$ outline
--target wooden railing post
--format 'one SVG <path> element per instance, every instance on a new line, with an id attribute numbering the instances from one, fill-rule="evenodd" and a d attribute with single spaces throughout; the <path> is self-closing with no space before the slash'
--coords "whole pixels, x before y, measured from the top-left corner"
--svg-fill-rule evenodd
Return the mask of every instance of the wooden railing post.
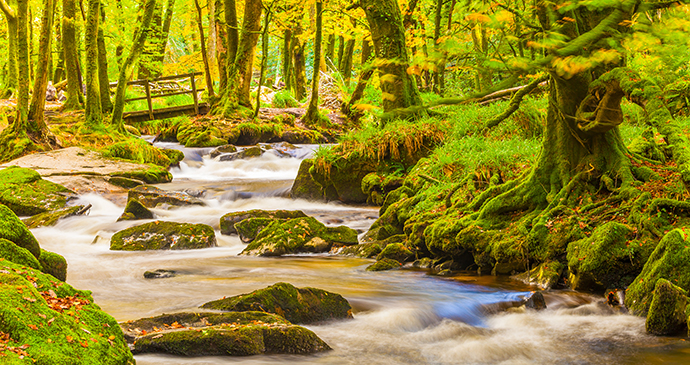
<path id="1" fill-rule="evenodd" d="M 192 90 L 192 96 L 193 96 L 195 115 L 199 115 L 198 97 L 195 80 L 195 75 L 193 72 L 190 78 Z"/>
<path id="2" fill-rule="evenodd" d="M 148 79 L 147 79 L 143 82 L 145 82 L 145 87 L 149 116 L 150 120 L 154 120 L 154 116 L 153 111 L 151 94 L 150 89 L 150 84 Z"/>

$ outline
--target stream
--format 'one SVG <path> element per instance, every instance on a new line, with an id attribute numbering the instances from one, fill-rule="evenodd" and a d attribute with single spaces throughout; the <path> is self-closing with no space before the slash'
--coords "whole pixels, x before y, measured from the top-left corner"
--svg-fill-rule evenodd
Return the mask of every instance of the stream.
<path id="1" fill-rule="evenodd" d="M 277 153 L 267 153 L 257 158 L 224 162 L 208 157 L 209 149 L 186 149 L 171 143 L 157 143 L 158 147 L 182 149 L 187 157 L 173 172 L 173 182 L 158 186 L 163 189 L 202 192 L 207 205 L 169 209 L 152 209 L 160 220 L 210 224 L 216 231 L 218 247 L 197 250 L 129 252 L 109 251 L 109 239 L 115 232 L 147 221 L 115 222 L 125 208 L 126 196 L 82 195 L 80 200 L 92 205 L 90 215 L 63 219 L 55 226 L 32 230 L 42 247 L 65 256 L 69 264 L 67 281 L 76 288 L 91 290 L 96 303 L 120 322 L 174 312 L 199 310 L 198 306 L 208 301 L 249 292 L 283 281 L 299 287 L 310 286 L 342 294 L 353 305 L 354 319 L 307 326 L 332 347 L 332 351 L 310 356 L 289 355 L 183 358 L 164 355 L 136 355 L 137 364 L 541 364 L 690 364 L 690 348 L 683 338 L 666 338 L 647 335 L 644 329 L 644 319 L 621 313 L 606 306 L 602 298 L 572 291 L 552 291 L 544 295 L 548 309 L 541 311 L 512 310 L 499 312 L 487 310 L 496 304 L 517 300 L 536 289 L 505 277 L 479 276 L 469 273 L 448 277 L 433 276 L 424 270 L 409 269 L 383 272 L 365 272 L 372 260 L 325 255 L 305 255 L 270 258 L 237 256 L 245 246 L 237 236 L 224 236 L 219 233 L 219 218 L 228 212 L 255 209 L 278 209 L 301 210 L 328 225 L 346 225 L 364 233 L 378 216 L 378 208 L 293 200 L 286 197 L 302 159 L 310 155 L 315 146 L 301 146 L 286 158 Z M 162 279 L 144 279 L 143 272 L 157 269 L 175 270 L 178 276 Z"/>

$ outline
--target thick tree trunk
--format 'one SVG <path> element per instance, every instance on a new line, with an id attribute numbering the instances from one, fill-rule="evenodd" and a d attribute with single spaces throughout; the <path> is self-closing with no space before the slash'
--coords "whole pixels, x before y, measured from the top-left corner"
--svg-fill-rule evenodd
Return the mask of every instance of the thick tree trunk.
<path id="1" fill-rule="evenodd" d="M 320 119 L 321 117 L 318 109 L 319 101 L 319 91 L 320 69 L 321 58 L 322 38 L 322 0 L 316 0 L 316 18 L 315 25 L 316 29 L 315 34 L 313 72 L 311 98 L 306 113 L 302 120 L 305 125 L 319 125 Z"/>
<path id="2" fill-rule="evenodd" d="M 17 75 L 17 112 L 13 127 L 14 131 L 19 132 L 25 131 L 38 132 L 30 125 L 28 117 L 30 76 L 29 65 L 29 44 L 28 25 L 29 21 L 28 16 L 28 0 L 17 0 L 16 12 L 17 24 L 17 51 L 16 55 L 18 72 Z"/>
<path id="3" fill-rule="evenodd" d="M 302 28 L 298 25 L 297 27 L 293 28 L 293 32 L 291 40 L 292 74 L 292 89 L 297 100 L 303 100 L 306 96 L 306 82 L 307 84 L 306 76 L 305 45 L 299 38 L 302 32 Z"/>
<path id="4" fill-rule="evenodd" d="M 85 28 L 85 41 L 86 65 L 85 69 L 86 93 L 85 120 L 87 128 L 94 128 L 102 125 L 102 114 L 100 92 L 98 73 L 98 33 L 100 18 L 100 0 L 89 0 Z"/>
<path id="5" fill-rule="evenodd" d="M 111 127 L 119 131 L 124 131 L 122 120 L 122 116 L 124 108 L 124 100 L 127 83 L 131 77 L 135 66 L 141 54 L 154 13 L 156 0 L 145 0 L 143 15 L 139 26 L 135 33 L 135 39 L 127 59 L 123 61 L 119 75 L 112 115 Z"/>
<path id="6" fill-rule="evenodd" d="M 41 36 L 39 44 L 39 57 L 36 70 L 31 101 L 28 118 L 40 129 L 45 129 L 44 115 L 46 99 L 46 93 L 49 76 L 51 72 L 50 66 L 51 52 L 51 44 L 56 1 L 54 0 L 44 0 L 43 4 L 44 8 L 43 12 Z"/>
<path id="7" fill-rule="evenodd" d="M 228 53 L 228 38 L 224 13 L 225 6 L 226 6 L 223 0 L 215 0 L 215 11 L 214 15 L 217 35 L 216 42 L 216 59 L 219 72 L 219 94 L 224 95 L 226 91 L 227 79 L 227 69 L 228 65 L 227 61 Z M 234 2 L 232 7 L 234 10 Z"/>
<path id="8" fill-rule="evenodd" d="M 101 23 L 98 30 L 98 68 L 99 90 L 101 102 L 101 107 L 103 112 L 111 112 L 113 105 L 110 96 L 110 91 L 108 71 L 108 66 L 106 46 L 104 34 L 105 14 L 103 3 L 101 5 Z"/>
<path id="9" fill-rule="evenodd" d="M 227 48 L 226 64 L 224 64 L 222 69 L 225 73 L 228 80 L 232 69 L 237 58 L 237 54 L 240 40 L 239 39 L 238 20 L 235 0 L 225 0 L 224 5 L 225 22 L 227 31 L 227 38 L 226 42 Z M 253 0 L 247 1 L 252 2 Z M 258 38 L 258 33 L 256 37 Z"/>
<path id="10" fill-rule="evenodd" d="M 200 40 L 200 44 L 202 52 L 202 58 L 204 63 L 205 75 L 206 87 L 207 93 L 209 100 L 213 100 L 215 98 L 215 94 L 213 88 L 213 82 L 211 77 L 211 73 L 204 35 L 203 18 L 202 9 L 199 4 L 198 0 L 194 0 L 195 5 L 197 12 L 197 22 L 199 30 Z"/>
<path id="11" fill-rule="evenodd" d="M 7 72 L 4 76 L 4 89 L 0 91 L 0 98 L 7 98 L 13 94 L 17 87 L 17 25 L 16 2 L 5 3 L 4 0 L 0 0 L 0 3 L 7 22 L 8 40 L 7 67 Z"/>
<path id="12" fill-rule="evenodd" d="M 160 44 L 167 41 L 167 39 L 163 39 L 163 1 L 156 1 L 156 7 L 150 27 L 148 31 L 147 41 L 144 46 L 139 61 L 138 72 L 137 79 L 148 79 L 158 77 L 163 66 L 156 64 L 157 56 L 158 56 L 157 52 L 160 48 Z M 196 31 L 191 34 L 193 39 L 196 35 Z M 196 42 L 192 42 L 193 47 Z"/>
<path id="13" fill-rule="evenodd" d="M 358 119 L 362 113 L 357 111 L 355 106 L 362 98 L 368 82 L 373 74 L 374 70 L 370 63 L 372 55 L 372 49 L 369 40 L 364 39 L 362 45 L 361 72 L 356 86 L 348 102 L 341 105 L 341 112 L 352 119 Z"/>
<path id="14" fill-rule="evenodd" d="M 270 22 L 272 15 L 271 8 L 269 7 L 264 17 L 264 23 L 263 28 L 261 33 L 262 55 L 260 69 L 260 74 L 257 92 L 256 97 L 256 103 L 253 116 L 256 119 L 260 111 L 261 101 L 261 89 L 264 85 L 265 73 L 269 56 L 269 30 Z"/>
<path id="15" fill-rule="evenodd" d="M 156 67 L 154 77 L 160 77 L 162 74 L 162 68 L 167 46 L 170 30 L 171 25 L 174 12 L 175 0 L 168 0 L 163 20 L 161 31 L 161 38 L 157 45 L 158 46 L 155 51 L 154 60 L 154 64 Z"/>
<path id="16" fill-rule="evenodd" d="M 54 73 L 52 77 L 53 84 L 56 84 L 60 82 L 65 79 L 65 66 L 64 51 L 62 33 L 62 21 L 55 21 L 55 39 L 56 43 L 55 47 L 57 52 L 58 58 L 57 62 L 55 65 L 55 69 Z M 55 14 L 55 18 L 61 19 L 61 15 Z"/>
<path id="17" fill-rule="evenodd" d="M 292 43 L 292 29 L 285 29 L 283 35 L 283 41 L 282 64 L 282 73 L 286 90 L 294 90 L 293 86 L 294 84 L 294 77 L 292 73 L 293 66 L 292 49 L 291 47 Z"/>
<path id="18" fill-rule="evenodd" d="M 335 60 L 334 58 L 335 54 L 335 50 L 336 38 L 335 34 L 330 34 L 328 37 L 327 45 L 326 50 L 324 57 L 327 61 L 328 67 L 329 67 L 334 64 Z"/>
<path id="19" fill-rule="evenodd" d="M 75 0 L 63 0 L 63 23 L 62 27 L 63 35 L 63 44 L 65 63 L 65 68 L 67 79 L 67 99 L 64 105 L 64 110 L 81 109 L 80 99 L 82 87 L 79 75 L 79 69 L 76 30 L 76 5 Z"/>
<path id="20" fill-rule="evenodd" d="M 216 11 L 216 0 L 208 0 L 209 23 L 207 45 L 207 55 L 210 64 L 215 64 L 216 60 L 216 48 L 217 36 L 216 19 L 215 15 Z"/>
<path id="21" fill-rule="evenodd" d="M 365 11 L 369 25 L 379 66 L 378 66 L 381 84 L 384 111 L 388 112 L 392 110 L 420 104 L 421 100 L 414 79 L 406 72 L 409 64 L 401 13 L 396 0 L 363 0 L 359 4 Z"/>

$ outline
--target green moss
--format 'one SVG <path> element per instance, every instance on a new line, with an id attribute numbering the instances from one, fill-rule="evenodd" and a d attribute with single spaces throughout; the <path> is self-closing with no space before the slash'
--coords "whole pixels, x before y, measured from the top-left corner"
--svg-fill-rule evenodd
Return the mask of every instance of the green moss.
<path id="1" fill-rule="evenodd" d="M 399 262 L 405 262 L 414 257 L 413 252 L 402 243 L 398 242 L 387 244 L 385 247 L 377 257 L 377 260 L 381 260 L 385 258 L 393 259 Z"/>
<path id="2" fill-rule="evenodd" d="M 62 256 L 56 253 L 51 252 L 41 249 L 41 253 L 38 259 L 43 268 L 42 271 L 47 274 L 49 274 L 62 281 L 66 281 L 67 271 L 67 263 L 66 259 Z"/>
<path id="3" fill-rule="evenodd" d="M 0 205 L 0 238 L 2 238 L 12 242 L 18 246 L 28 250 L 37 259 L 40 255 L 40 247 L 38 242 L 22 221 L 7 207 L 3 205 Z"/>
<path id="4" fill-rule="evenodd" d="M 235 131 L 238 131 L 236 140 L 232 141 L 228 139 L 228 143 L 230 143 L 242 146 L 247 146 L 254 145 L 261 142 L 276 142 L 280 140 L 280 136 L 282 135 L 284 126 L 282 124 L 272 123 L 260 123 L 246 122 L 240 124 L 235 127 Z"/>
<path id="5" fill-rule="evenodd" d="M 147 208 L 138 200 L 135 198 L 128 199 L 125 209 L 122 216 L 117 221 L 128 220 L 151 219 L 155 218 L 154 217 L 153 213 Z"/>
<path id="6" fill-rule="evenodd" d="M 246 243 L 254 240 L 261 230 L 267 226 L 275 220 L 275 218 L 251 218 L 238 222 L 234 226 L 241 240 Z"/>
<path id="7" fill-rule="evenodd" d="M 651 304 L 655 284 L 660 279 L 665 279 L 684 290 L 690 290 L 690 250 L 687 240 L 688 236 L 684 229 L 674 229 L 666 234 L 658 244 L 644 266 L 641 272 L 630 285 L 626 291 L 625 303 L 632 313 L 639 315 L 646 315 Z"/>
<path id="8" fill-rule="evenodd" d="M 274 108 L 292 108 L 297 107 L 301 104 L 295 99 L 290 90 L 285 89 L 277 92 L 274 95 L 272 103 Z M 285 115 L 290 115 L 288 114 L 282 114 Z"/>
<path id="9" fill-rule="evenodd" d="M 152 164 L 166 168 L 173 163 L 164 151 L 139 138 L 132 138 L 125 141 L 116 143 L 106 147 L 101 150 L 102 155 L 107 158 L 119 158 L 132 161 L 143 164 Z"/>
<path id="10" fill-rule="evenodd" d="M 27 227 L 31 229 L 43 226 L 52 226 L 56 224 L 58 220 L 76 215 L 80 211 L 85 208 L 83 206 L 73 206 L 56 210 L 35 215 L 29 218 L 24 220 Z"/>
<path id="11" fill-rule="evenodd" d="M 283 141 L 294 144 L 317 144 L 326 143 L 330 140 L 319 131 L 299 128 L 290 128 L 283 131 L 280 137 Z"/>
<path id="12" fill-rule="evenodd" d="M 375 263 L 371 265 L 366 268 L 367 271 L 383 271 L 400 268 L 401 267 L 401 263 L 393 259 L 385 258 L 378 260 Z"/>
<path id="13" fill-rule="evenodd" d="M 110 250 L 116 250 L 137 251 L 141 250 L 188 249 L 206 248 L 216 246 L 216 241 L 215 234 L 212 227 L 202 224 L 193 224 L 158 221 L 156 221 L 129 228 L 118 232 L 111 237 Z"/>
<path id="14" fill-rule="evenodd" d="M 182 124 L 178 127 L 176 137 L 177 141 L 186 147 L 217 147 L 228 143 L 227 139 L 223 137 L 223 132 L 218 127 L 214 127 L 212 123 L 204 121 L 196 121 Z"/>
<path id="15" fill-rule="evenodd" d="M 109 183 L 126 189 L 130 189 L 135 187 L 146 183 L 142 180 L 134 179 L 123 177 L 116 176 L 112 176 L 107 179 Z M 171 176 L 170 179 L 172 178 Z"/>
<path id="16" fill-rule="evenodd" d="M 244 311 L 242 312 L 228 312 L 214 313 L 210 312 L 198 313 L 194 313 L 186 312 L 182 313 L 164 314 L 159 316 L 130 321 L 120 324 L 127 335 L 134 336 L 139 336 L 145 331 L 150 333 L 163 328 L 173 326 L 176 324 L 186 327 L 205 327 L 211 325 L 249 325 L 258 322 L 269 324 L 289 325 L 290 323 L 282 317 L 268 313 L 256 311 Z"/>
<path id="17" fill-rule="evenodd" d="M 12 242 L 2 238 L 0 238 L 0 257 L 17 264 L 39 270 L 43 269 L 37 258 L 24 248 L 18 246 Z"/>
<path id="18" fill-rule="evenodd" d="M 323 194 L 321 191 L 321 186 L 314 180 L 309 172 L 314 163 L 312 159 L 304 159 L 301 163 L 298 172 L 291 189 L 291 197 L 294 199 L 317 200 L 323 199 Z"/>
<path id="19" fill-rule="evenodd" d="M 545 290 L 551 289 L 557 283 L 566 267 L 567 266 L 557 261 L 550 261 L 541 264 L 535 267 L 531 270 L 527 272 L 519 274 L 513 277 L 515 279 L 523 282 L 527 284 L 536 284 L 541 288 Z"/>
<path id="20" fill-rule="evenodd" d="M 170 165 L 176 165 L 180 163 L 185 157 L 184 153 L 182 151 L 174 149 L 162 149 L 161 151 L 163 152 L 170 161 Z"/>
<path id="21" fill-rule="evenodd" d="M 345 226 L 335 227 L 327 227 L 312 217 L 275 221 L 265 227 L 245 249 L 242 253 L 247 255 L 276 256 L 287 254 L 303 252 L 321 252 L 328 251 L 335 244 L 348 245 L 357 244 L 357 232 Z M 326 246 L 320 241 L 311 241 L 317 237 L 326 242 Z M 320 251 L 314 251 L 317 247 Z"/>
<path id="22" fill-rule="evenodd" d="M 128 201 L 133 200 L 137 200 L 146 207 L 150 208 L 154 208 L 159 205 L 181 206 L 194 205 L 205 205 L 204 202 L 187 194 L 172 191 L 168 191 L 152 186 L 144 185 L 135 187 L 128 192 Z"/>
<path id="23" fill-rule="evenodd" d="M 269 287 L 257 290 L 251 293 L 222 299 L 206 303 L 201 308 L 229 311 L 260 311 L 279 315 L 291 322 L 304 324 L 328 320 L 352 318 L 351 308 L 348 302 L 341 295 L 316 288 L 297 288 L 288 283 L 278 283 Z"/>
<path id="24" fill-rule="evenodd" d="M 5 205 L 20 216 L 29 216 L 54 210 L 63 208 L 68 200 L 68 197 L 74 195 L 72 191 L 60 185 L 48 181 L 41 178 L 39 174 L 33 170 L 14 166 L 0 170 L 0 203 Z"/>
<path id="25" fill-rule="evenodd" d="M 380 243 L 380 241 L 371 242 L 365 243 L 344 247 L 337 254 L 343 255 L 347 255 L 360 257 L 367 258 L 374 258 L 382 251 L 385 246 Z"/>
<path id="26" fill-rule="evenodd" d="M 253 218 L 264 218 L 287 219 L 306 217 L 306 215 L 301 211 L 275 210 L 271 211 L 263 210 L 252 210 L 248 211 L 233 212 L 223 215 L 220 219 L 220 230 L 222 234 L 228 235 L 237 233 L 235 226 L 238 223 L 246 219 Z"/>
<path id="27" fill-rule="evenodd" d="M 33 363 L 41 365 L 68 364 L 82 365 L 93 364 L 115 365 L 134 364 L 134 360 L 125 341 L 121 330 L 114 319 L 104 312 L 95 304 L 89 292 L 76 290 L 70 286 L 38 271 L 7 261 L 0 261 L 0 302 L 4 304 L 0 310 L 0 332 L 9 334 L 9 342 L 5 345 L 14 347 L 27 346 L 24 350 L 28 355 L 21 361 L 16 353 L 6 352 L 2 363 Z"/>
<path id="28" fill-rule="evenodd" d="M 111 178 L 124 178 L 136 180 L 141 181 L 148 184 L 155 184 L 168 182 L 172 182 L 172 174 L 165 168 L 160 166 L 152 165 L 148 165 L 148 167 L 138 170 L 122 172 L 116 172 L 111 174 Z"/>
<path id="29" fill-rule="evenodd" d="M 685 310 L 688 303 L 687 292 L 681 288 L 672 284 L 668 280 L 662 279 L 658 279 L 655 285 L 650 306 L 645 325 L 647 332 L 656 335 L 672 335 L 676 334 L 685 328 L 687 320 L 685 314 Z"/>

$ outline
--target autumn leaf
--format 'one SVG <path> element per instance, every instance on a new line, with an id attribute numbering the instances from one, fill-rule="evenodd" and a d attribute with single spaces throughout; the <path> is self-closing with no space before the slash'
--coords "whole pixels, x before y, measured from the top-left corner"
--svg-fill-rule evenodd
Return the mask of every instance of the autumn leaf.
<path id="1" fill-rule="evenodd" d="M 72 343 L 73 341 L 73 337 L 68 335 L 67 337 L 66 335 L 66 339 L 68 343 Z"/>

